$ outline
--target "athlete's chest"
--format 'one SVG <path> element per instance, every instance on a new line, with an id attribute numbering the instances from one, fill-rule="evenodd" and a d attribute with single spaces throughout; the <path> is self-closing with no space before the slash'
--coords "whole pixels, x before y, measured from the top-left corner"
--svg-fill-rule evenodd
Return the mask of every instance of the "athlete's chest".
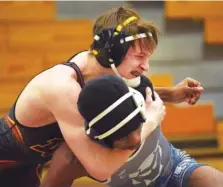
<path id="1" fill-rule="evenodd" d="M 147 187 L 151 185 L 160 175 L 161 177 L 162 172 L 165 167 L 170 155 L 170 152 L 168 148 L 168 142 L 164 138 L 160 132 L 160 127 L 153 131 L 151 135 L 145 141 L 140 148 L 115 174 L 106 182 L 109 186 L 120 187 L 126 187 L 124 186 L 133 187 Z"/>

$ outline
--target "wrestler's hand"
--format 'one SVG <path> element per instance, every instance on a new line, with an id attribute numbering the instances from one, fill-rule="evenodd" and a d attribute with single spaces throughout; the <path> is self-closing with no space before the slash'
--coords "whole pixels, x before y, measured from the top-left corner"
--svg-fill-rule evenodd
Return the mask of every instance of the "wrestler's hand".
<path id="1" fill-rule="evenodd" d="M 165 115 L 165 107 L 162 100 L 161 100 L 159 96 L 155 91 L 154 93 L 155 99 L 153 102 L 151 95 L 152 97 L 152 92 L 150 88 L 148 86 L 146 89 L 146 105 L 146 121 L 155 121 L 156 123 L 160 123 L 163 119 Z"/>
<path id="2" fill-rule="evenodd" d="M 166 113 L 166 110 L 162 100 L 161 100 L 159 96 L 155 91 L 154 93 L 155 99 L 153 102 L 152 97 L 152 92 L 150 88 L 148 86 L 146 89 L 146 99 L 145 103 L 146 109 L 146 121 L 143 125 L 142 130 L 142 140 L 143 140 L 159 125 L 164 118 Z"/>
<path id="3" fill-rule="evenodd" d="M 173 102 L 177 103 L 186 102 L 191 105 L 195 104 L 197 102 L 201 95 L 204 89 L 203 88 L 201 85 L 201 83 L 193 79 L 188 77 L 189 78 L 186 78 L 175 86 L 174 85 L 172 97 L 173 97 Z"/>

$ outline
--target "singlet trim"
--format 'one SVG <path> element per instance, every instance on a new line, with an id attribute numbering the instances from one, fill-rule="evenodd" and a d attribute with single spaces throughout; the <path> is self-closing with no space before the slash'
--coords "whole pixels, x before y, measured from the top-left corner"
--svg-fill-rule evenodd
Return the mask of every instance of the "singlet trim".
<path id="1" fill-rule="evenodd" d="M 77 81 L 80 85 L 82 89 L 83 88 L 85 84 L 83 76 L 80 69 L 76 64 L 75 62 L 71 62 L 70 61 L 63 63 L 63 64 L 68 66 L 74 69 L 77 75 Z"/>

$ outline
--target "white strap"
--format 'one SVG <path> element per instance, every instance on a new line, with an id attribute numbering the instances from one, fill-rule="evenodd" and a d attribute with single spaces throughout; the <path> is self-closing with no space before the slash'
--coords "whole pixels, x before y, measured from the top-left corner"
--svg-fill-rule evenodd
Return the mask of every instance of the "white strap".
<path id="1" fill-rule="evenodd" d="M 95 137 L 95 138 L 100 139 L 100 140 L 105 138 L 109 136 L 118 130 L 125 125 L 142 110 L 142 107 L 140 106 L 137 108 L 130 114 L 124 119 L 119 123 L 108 131 L 103 134 L 100 135 Z"/>
<path id="2" fill-rule="evenodd" d="M 90 127 L 92 127 L 95 123 L 101 119 L 106 115 L 109 113 L 115 108 L 128 98 L 134 94 L 131 92 L 129 92 L 127 93 L 120 98 L 106 109 L 98 115 L 93 119 L 90 121 L 89 126 Z"/>
<path id="3" fill-rule="evenodd" d="M 138 34 L 130 36 L 124 38 L 125 42 L 133 41 L 134 40 L 143 38 L 147 37 L 146 33 L 141 33 L 139 34 Z M 152 37 L 152 33 L 150 32 L 147 33 L 150 37 Z M 122 41 L 121 39 L 120 43 L 124 43 L 123 39 Z"/>

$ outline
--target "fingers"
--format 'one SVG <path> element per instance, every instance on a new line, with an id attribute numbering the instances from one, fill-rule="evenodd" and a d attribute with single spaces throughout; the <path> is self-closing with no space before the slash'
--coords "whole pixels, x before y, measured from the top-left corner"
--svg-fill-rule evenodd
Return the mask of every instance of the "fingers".
<path id="1" fill-rule="evenodd" d="M 201 87 L 196 87 L 192 88 L 188 88 L 187 92 L 188 98 L 186 100 L 188 103 L 189 104 L 191 105 L 196 104 L 196 103 L 199 99 L 203 91 L 203 88 Z"/>
<path id="2" fill-rule="evenodd" d="M 166 108 L 163 104 L 162 108 L 162 112 L 160 112 L 160 119 L 159 120 L 160 122 L 163 121 L 164 118 L 166 114 Z"/>
<path id="3" fill-rule="evenodd" d="M 158 108 L 162 106 L 163 105 L 163 101 L 161 100 L 159 96 L 154 90 L 153 94 L 154 93 L 155 100 L 152 99 L 152 92 L 150 88 L 148 86 L 146 89 L 146 99 L 145 103 L 146 102 L 145 104 L 147 109 L 153 107 Z"/>
<path id="4" fill-rule="evenodd" d="M 183 95 L 184 93 L 183 100 L 185 101 L 189 104 L 191 104 L 191 105 L 196 103 L 200 97 L 204 89 L 201 85 L 202 84 L 198 81 L 189 77 L 187 77 L 187 79 L 186 77 L 180 86 L 183 86 Z"/>
<path id="5" fill-rule="evenodd" d="M 146 102 L 151 102 L 152 100 L 152 92 L 150 88 L 148 86 L 146 89 Z"/>
<path id="6" fill-rule="evenodd" d="M 160 107 L 161 109 L 164 105 L 163 104 L 163 102 L 159 96 L 155 91 L 154 93 L 155 99 L 156 100 L 152 101 L 152 105 L 159 110 L 161 110 Z"/>
<path id="7" fill-rule="evenodd" d="M 194 105 L 196 103 L 196 99 L 194 98 L 192 98 L 188 100 L 188 104 L 190 105 Z"/>
<path id="8" fill-rule="evenodd" d="M 147 97 L 146 108 L 146 123 L 151 123 L 158 124 L 164 119 L 166 112 L 166 110 L 162 100 L 160 99 L 159 95 L 155 92 L 154 91 L 154 95 L 156 99 L 154 101 L 150 98 L 148 99 Z M 151 92 L 147 91 L 147 96 L 150 97 L 151 97 Z"/>
<path id="9" fill-rule="evenodd" d="M 201 85 L 202 84 L 198 81 L 194 79 L 188 77 L 187 79 L 186 77 L 187 85 L 190 87 L 200 87 Z"/>
<path id="10" fill-rule="evenodd" d="M 193 95 L 201 95 L 201 94 L 203 91 L 204 90 L 203 87 L 187 87 L 187 91 L 186 89 L 187 94 L 195 96 Z"/>
<path id="11" fill-rule="evenodd" d="M 199 99 L 201 95 L 195 95 L 197 96 L 193 96 L 189 101 L 188 104 L 195 105 L 193 104 L 197 104 L 196 103 Z"/>
<path id="12" fill-rule="evenodd" d="M 148 86 L 146 89 L 146 94 L 145 107 L 147 108 L 151 105 L 152 101 L 152 92 L 150 88 Z"/>

